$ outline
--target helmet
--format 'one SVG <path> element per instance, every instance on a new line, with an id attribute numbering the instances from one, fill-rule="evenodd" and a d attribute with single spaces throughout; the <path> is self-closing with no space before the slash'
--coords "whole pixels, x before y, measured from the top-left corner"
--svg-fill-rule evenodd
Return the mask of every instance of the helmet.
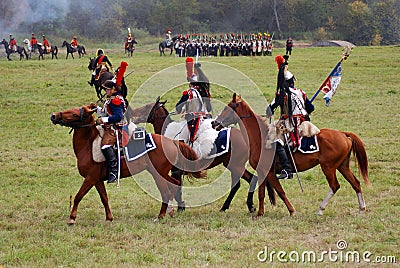
<path id="1" fill-rule="evenodd" d="M 14 36 L 12 35 L 14 34 L 9 34 L 10 37 Z"/>
<path id="2" fill-rule="evenodd" d="M 96 53 L 96 56 L 103 55 L 104 53 L 104 51 L 100 48 L 99 48 Z"/>
<path id="3" fill-rule="evenodd" d="M 116 82 L 115 84 L 114 80 L 106 80 L 102 85 L 104 88 L 108 89 L 112 89 L 116 87 Z"/>
<path id="4" fill-rule="evenodd" d="M 45 38 L 45 35 L 42 35 L 43 38 Z"/>

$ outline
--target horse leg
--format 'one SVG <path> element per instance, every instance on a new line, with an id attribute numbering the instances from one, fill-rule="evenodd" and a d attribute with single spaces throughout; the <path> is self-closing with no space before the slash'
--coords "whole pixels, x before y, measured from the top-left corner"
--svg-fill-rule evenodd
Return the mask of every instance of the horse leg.
<path id="1" fill-rule="evenodd" d="M 339 171 L 350 184 L 356 193 L 358 198 L 359 206 L 359 213 L 361 213 L 365 211 L 366 210 L 366 206 L 361 187 L 360 182 L 353 173 L 350 169 L 349 165 L 350 159 L 348 156 L 341 164 L 338 169 Z"/>
<path id="2" fill-rule="evenodd" d="M 335 168 L 331 168 L 326 165 L 321 165 L 321 166 L 323 173 L 324 173 L 329 185 L 330 189 L 330 190 L 325 198 L 320 205 L 317 214 L 319 215 L 323 215 L 323 212 L 328 204 L 329 200 L 333 197 L 340 187 L 340 185 L 337 179 L 336 174 L 336 170 Z"/>
<path id="3" fill-rule="evenodd" d="M 100 196 L 101 200 L 102 203 L 105 209 L 106 217 L 106 221 L 113 221 L 113 216 L 109 206 L 107 192 L 103 181 L 100 181 L 96 183 L 95 186 Z"/>
<path id="4" fill-rule="evenodd" d="M 249 189 L 246 203 L 248 207 L 250 213 L 252 213 L 256 211 L 256 209 L 254 206 L 253 198 L 254 196 L 254 192 L 257 185 L 258 177 L 255 175 L 251 173 L 246 169 L 241 178 L 242 178 L 249 183 Z"/>
<path id="5" fill-rule="evenodd" d="M 178 212 L 181 212 L 185 210 L 185 203 L 182 198 L 182 172 L 179 170 L 175 169 L 175 167 L 174 166 L 171 173 L 171 177 L 177 181 L 179 182 L 180 187 L 178 187 L 178 188 L 174 196 L 174 197 L 178 204 Z"/>
<path id="6" fill-rule="evenodd" d="M 220 211 L 223 212 L 230 208 L 229 207 L 233 198 L 237 192 L 240 187 L 240 178 L 237 177 L 232 174 L 231 175 L 231 181 L 232 179 L 231 189 L 229 194 Z"/>
<path id="7" fill-rule="evenodd" d="M 259 209 L 258 216 L 260 216 L 264 215 L 264 210 L 260 211 L 261 209 L 261 202 L 262 204 L 262 209 L 264 204 L 265 191 L 267 180 L 275 190 L 279 196 L 285 204 L 290 214 L 290 216 L 294 216 L 295 214 L 295 210 L 293 206 L 286 196 L 285 192 L 282 187 L 280 183 L 273 172 L 268 172 L 267 176 L 264 181 L 262 187 L 260 185 L 259 190 L 259 192 L 262 191 L 261 200 L 259 200 Z M 260 195 L 259 193 L 259 197 L 260 199 Z"/>
<path id="8" fill-rule="evenodd" d="M 157 187 L 160 192 L 162 200 L 162 203 L 160 211 L 157 219 L 161 219 L 165 217 L 169 203 L 172 200 L 173 196 L 168 185 L 170 179 L 168 173 L 164 174 L 162 172 L 158 171 L 151 165 L 148 165 L 148 170 L 152 175 Z"/>
<path id="9" fill-rule="evenodd" d="M 89 191 L 93 186 L 94 184 L 92 179 L 88 177 L 86 177 L 81 187 L 76 195 L 74 199 L 74 203 L 70 214 L 70 218 L 69 219 L 68 224 L 71 225 L 75 224 L 76 220 L 77 210 L 79 203 L 82 199 Z"/>

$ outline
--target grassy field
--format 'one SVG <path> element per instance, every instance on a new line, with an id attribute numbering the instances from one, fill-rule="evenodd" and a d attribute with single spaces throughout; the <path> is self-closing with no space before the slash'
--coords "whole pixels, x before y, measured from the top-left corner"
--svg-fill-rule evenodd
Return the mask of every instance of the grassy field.
<path id="1" fill-rule="evenodd" d="M 329 107 L 325 107 L 321 96 L 314 102 L 316 109 L 311 119 L 319 128 L 330 128 L 355 132 L 364 141 L 368 155 L 371 187 L 367 189 L 362 181 L 367 211 L 359 216 L 357 198 L 349 183 L 338 175 L 341 188 L 328 206 L 323 216 L 316 215 L 317 208 L 330 189 L 319 167 L 300 174 L 305 192 L 301 193 L 296 179 L 281 182 L 288 197 L 298 211 L 292 218 L 280 198 L 275 208 L 267 203 L 265 216 L 254 221 L 246 208 L 245 202 L 248 186 L 243 183 L 229 210 L 223 214 L 218 211 L 225 199 L 220 199 L 205 206 L 190 208 L 172 218 L 167 218 L 157 223 L 152 223 L 159 210 L 160 202 L 152 198 L 138 186 L 134 179 L 123 179 L 121 187 L 106 185 L 115 222 L 105 222 L 105 213 L 97 193 L 93 188 L 79 206 L 76 226 L 67 226 L 70 209 L 70 198 L 76 194 L 82 182 L 76 166 L 69 129 L 52 125 L 49 119 L 52 113 L 96 101 L 95 91 L 85 82 L 91 77 L 87 67 L 89 57 L 65 60 L 65 51 L 61 50 L 59 60 L 53 60 L 7 61 L 2 53 L 0 61 L 0 106 L 2 112 L 0 116 L 0 267 L 189 267 L 230 267 L 315 266 L 319 267 L 391 266 L 395 264 L 346 261 L 345 254 L 358 252 L 361 260 L 364 253 L 371 261 L 392 262 L 391 256 L 395 256 L 398 266 L 400 262 L 400 180 L 400 123 L 400 86 L 400 47 L 356 47 L 348 60 L 343 63 L 343 76 L 341 84 Z M 341 52 L 340 48 L 294 48 L 289 67 L 297 78 L 297 86 L 312 96 L 339 59 Z M 126 79 L 129 89 L 129 98 L 148 79 L 165 68 L 183 63 L 185 59 L 172 56 L 160 57 L 157 51 L 147 52 L 139 47 L 133 58 L 124 58 L 123 51 L 111 50 L 106 52 L 115 65 L 125 59 L 135 72 Z M 277 68 L 273 57 L 213 58 L 201 58 L 202 63 L 218 62 L 235 68 L 254 81 L 269 101 L 275 92 Z M 319 261 L 302 263 L 301 258 L 303 252 L 315 252 Z M 226 104 L 232 95 L 211 89 L 214 97 Z M 180 92 L 167 96 L 170 111 L 179 97 Z M 222 169 L 217 168 L 208 172 L 209 177 L 221 175 Z M 339 250 L 336 243 L 341 240 L 347 241 L 347 248 Z M 278 251 L 286 252 L 286 264 L 278 258 Z M 181 81 L 185 82 L 185 70 L 181 69 Z M 148 91 L 149 98 L 154 99 L 158 96 Z M 284 53 L 283 49 L 276 49 L 273 54 Z M 241 93 L 239 85 L 231 90 Z M 97 48 L 91 48 L 91 57 Z"/>

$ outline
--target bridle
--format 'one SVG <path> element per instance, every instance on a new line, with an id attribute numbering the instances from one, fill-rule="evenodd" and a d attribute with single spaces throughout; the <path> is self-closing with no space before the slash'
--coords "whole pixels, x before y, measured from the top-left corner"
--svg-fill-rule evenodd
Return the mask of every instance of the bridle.
<path id="1" fill-rule="evenodd" d="M 228 111 L 228 115 L 224 118 L 221 120 L 219 120 L 219 116 L 214 120 L 217 124 L 223 127 L 226 127 L 230 125 L 231 124 L 236 124 L 240 121 L 239 120 L 246 118 L 250 118 L 253 116 L 250 114 L 242 116 L 238 116 L 236 112 L 237 107 L 239 106 L 239 102 L 235 102 L 237 103 L 234 103 L 230 106 L 226 106 L 230 108 Z M 236 113 L 236 117 L 235 115 Z"/>
<path id="2" fill-rule="evenodd" d="M 91 123 L 87 124 L 81 125 L 81 123 L 86 121 L 91 115 L 85 113 L 84 109 L 81 107 L 79 110 L 79 115 L 73 113 L 74 118 L 75 117 L 79 119 L 75 121 L 65 121 L 63 118 L 63 113 L 59 111 L 59 115 L 60 119 L 56 122 L 62 126 L 68 127 L 71 128 L 71 131 L 76 129 L 88 127 L 92 125 Z M 54 119 L 52 118 L 53 123 L 54 123 Z"/>
<path id="3" fill-rule="evenodd" d="M 169 116 L 169 112 L 168 112 L 163 104 L 158 101 L 153 105 L 153 106 L 147 118 L 147 122 L 149 123 L 153 123 L 155 120 L 156 119 L 160 119 L 165 118 Z M 166 115 L 159 116 L 155 116 L 156 111 L 161 108 L 164 110 L 164 111 Z"/>

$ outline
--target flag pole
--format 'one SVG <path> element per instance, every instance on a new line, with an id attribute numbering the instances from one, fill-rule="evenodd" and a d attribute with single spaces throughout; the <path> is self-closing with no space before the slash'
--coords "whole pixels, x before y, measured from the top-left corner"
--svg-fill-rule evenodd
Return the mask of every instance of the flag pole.
<path id="1" fill-rule="evenodd" d="M 324 86 L 328 81 L 333 74 L 336 69 L 342 62 L 348 58 L 352 50 L 352 48 L 348 46 L 343 49 L 345 51 L 342 53 L 342 57 L 340 60 L 332 70 L 328 76 L 326 78 L 319 88 L 315 93 L 311 99 L 310 98 L 310 102 L 313 102 L 314 100 L 318 95 Z"/>

